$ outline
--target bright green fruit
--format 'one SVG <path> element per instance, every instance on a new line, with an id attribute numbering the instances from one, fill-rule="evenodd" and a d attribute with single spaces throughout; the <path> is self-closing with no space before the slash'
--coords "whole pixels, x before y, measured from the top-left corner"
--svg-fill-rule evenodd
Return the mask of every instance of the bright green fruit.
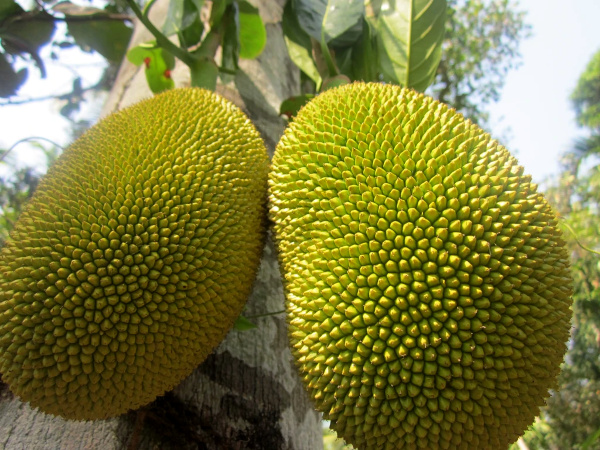
<path id="1" fill-rule="evenodd" d="M 310 396 L 340 436 L 361 449 L 501 449 L 516 440 L 537 415 L 557 377 L 569 334 L 571 282 L 567 254 L 553 211 L 515 159 L 490 136 L 449 107 L 414 91 L 389 85 L 356 83 L 325 92 L 302 109 L 288 128 L 277 147 L 270 176 L 271 210 L 285 283 L 290 336 L 293 354 Z"/>
<path id="2" fill-rule="evenodd" d="M 215 94 L 199 89 L 171 90 L 105 118 L 67 149 L 43 180 L 0 255 L 0 373 L 15 394 L 45 412 L 73 419 L 101 419 L 140 407 L 175 386 L 199 364 L 225 336 L 242 309 L 252 287 L 263 246 L 268 164 L 267 152 L 256 129 L 238 108 Z"/>

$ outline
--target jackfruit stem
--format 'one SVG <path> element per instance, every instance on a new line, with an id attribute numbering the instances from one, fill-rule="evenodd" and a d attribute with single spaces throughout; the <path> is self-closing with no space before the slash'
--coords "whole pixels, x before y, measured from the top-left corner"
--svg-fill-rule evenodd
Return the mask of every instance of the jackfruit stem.
<path id="1" fill-rule="evenodd" d="M 339 75 L 339 71 L 333 59 L 330 51 L 325 40 L 324 30 L 322 32 L 320 44 L 322 53 L 326 63 L 328 70 L 329 77 L 333 77 Z"/>

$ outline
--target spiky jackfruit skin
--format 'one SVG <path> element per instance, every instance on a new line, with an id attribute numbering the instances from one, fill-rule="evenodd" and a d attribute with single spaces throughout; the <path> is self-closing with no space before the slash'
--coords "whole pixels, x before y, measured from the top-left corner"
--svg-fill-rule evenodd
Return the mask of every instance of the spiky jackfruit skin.
<path id="1" fill-rule="evenodd" d="M 12 232 L 10 240 L 0 254 L 0 373 L 15 394 L 47 413 L 80 420 L 108 418 L 142 406 L 176 385 L 200 363 L 226 335 L 249 295 L 259 265 L 265 234 L 268 157 L 260 136 L 247 117 L 231 103 L 213 93 L 199 89 L 179 89 L 165 92 L 106 118 L 70 146 L 50 170 Z"/>
<path id="2" fill-rule="evenodd" d="M 552 209 L 508 151 L 456 111 L 420 93 L 390 85 L 357 83 L 325 92 L 305 106 L 289 126 L 276 149 L 269 178 L 271 210 L 285 283 L 290 342 L 304 384 L 316 405 L 340 436 L 360 449 L 502 449 L 517 438 L 533 420 L 555 382 L 569 333 L 571 284 L 567 255 Z"/>

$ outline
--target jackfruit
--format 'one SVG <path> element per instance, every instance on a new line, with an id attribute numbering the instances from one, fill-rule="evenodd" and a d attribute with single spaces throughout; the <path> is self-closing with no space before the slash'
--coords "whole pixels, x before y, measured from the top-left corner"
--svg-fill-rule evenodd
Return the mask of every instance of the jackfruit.
<path id="1" fill-rule="evenodd" d="M 18 221 L 5 248 L 0 252 L 0 373 L 15 394 L 47 413 L 79 420 L 107 418 L 140 407 L 176 385 L 204 360 L 224 337 L 243 308 L 257 271 L 265 237 L 268 158 L 262 139 L 247 117 L 232 103 L 209 91 L 191 88 L 168 91 L 107 117 L 74 142 L 51 168 Z"/>
<path id="2" fill-rule="evenodd" d="M 486 133 L 451 108 L 415 91 L 390 85 L 357 83 L 326 91 L 307 104 L 288 127 L 277 147 L 269 177 L 270 207 L 287 298 L 287 313 L 292 351 L 303 382 L 312 400 L 341 438 L 361 449 L 500 449 L 515 441 L 534 419 L 556 381 L 569 333 L 571 286 L 568 257 L 555 216 L 546 200 L 508 151 Z"/>

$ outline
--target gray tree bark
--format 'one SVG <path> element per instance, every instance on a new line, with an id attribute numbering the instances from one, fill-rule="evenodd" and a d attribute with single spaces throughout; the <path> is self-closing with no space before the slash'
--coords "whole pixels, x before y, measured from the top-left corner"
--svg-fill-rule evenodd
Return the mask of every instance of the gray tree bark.
<path id="1" fill-rule="evenodd" d="M 74 422 L 43 414 L 15 398 L 6 389 L 0 393 L 0 449 L 44 449 L 215 449 L 318 450 L 322 448 L 320 417 L 312 408 L 294 368 L 287 344 L 287 332 L 284 316 L 280 314 L 254 319 L 259 328 L 243 332 L 232 331 L 212 355 L 173 391 L 160 397 L 149 406 L 114 419 L 91 422 Z M 217 91 L 242 108 L 258 128 L 271 154 L 286 124 L 277 113 L 282 100 L 298 92 L 299 74 L 288 57 L 281 29 L 281 17 L 285 0 L 264 0 L 258 5 L 268 32 L 267 47 L 257 60 L 241 62 L 241 69 L 233 84 L 218 87 Z M 283 290 L 273 245 L 268 239 L 258 277 L 244 314 L 249 316 L 284 310 Z M 104 115 L 152 95 L 147 87 L 143 70 L 124 61 L 104 109 Z M 189 73 L 179 64 L 172 73 L 177 87 L 189 85 Z M 159 0 L 150 14 L 155 24 L 165 17 L 167 1 Z M 130 45 L 153 39 L 142 26 L 137 26 Z"/>

